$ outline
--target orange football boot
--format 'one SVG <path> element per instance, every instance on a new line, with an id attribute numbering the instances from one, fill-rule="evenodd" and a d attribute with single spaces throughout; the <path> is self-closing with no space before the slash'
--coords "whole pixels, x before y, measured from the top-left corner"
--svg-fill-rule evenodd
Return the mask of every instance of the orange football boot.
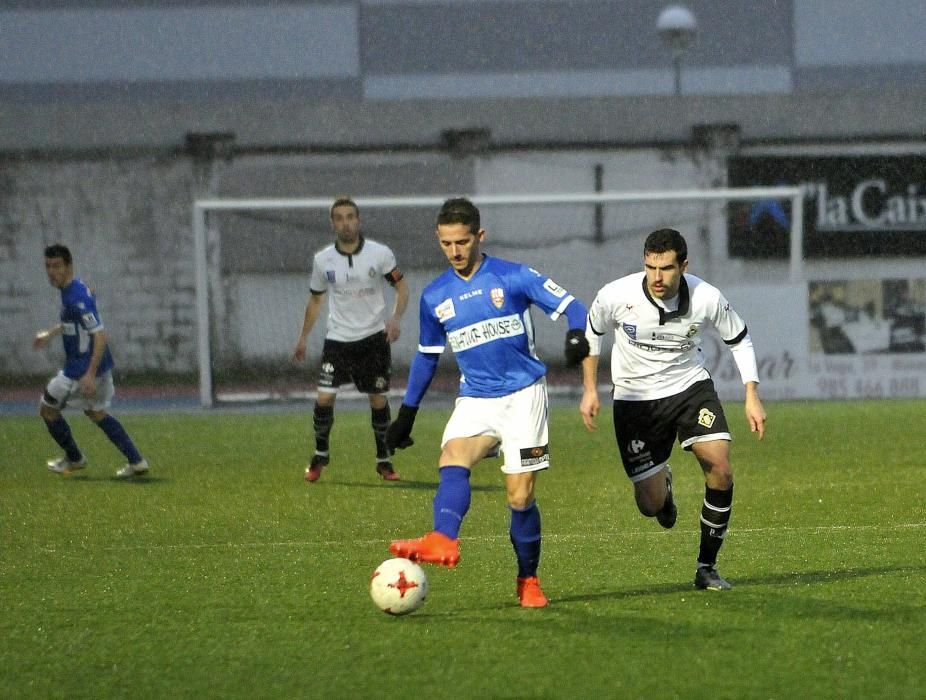
<path id="1" fill-rule="evenodd" d="M 415 539 L 393 541 L 389 548 L 392 553 L 398 557 L 406 558 L 416 562 L 421 562 L 437 564 L 453 569 L 459 561 L 459 540 L 450 538 L 442 533 L 433 531 L 422 537 Z"/>
<path id="2" fill-rule="evenodd" d="M 517 578 L 517 593 L 521 607 L 532 608 L 537 608 L 546 607 L 549 602 L 541 589 L 538 577 L 534 576 L 533 577 Z"/>

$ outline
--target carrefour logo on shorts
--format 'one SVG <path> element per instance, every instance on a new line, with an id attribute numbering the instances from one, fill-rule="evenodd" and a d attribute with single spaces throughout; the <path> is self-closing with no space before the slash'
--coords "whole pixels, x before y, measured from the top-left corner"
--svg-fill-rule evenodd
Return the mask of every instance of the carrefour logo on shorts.
<path id="1" fill-rule="evenodd" d="M 453 353 L 479 346 L 499 339 L 521 335 L 525 333 L 523 322 L 517 314 L 484 320 L 448 333 L 447 338 Z"/>

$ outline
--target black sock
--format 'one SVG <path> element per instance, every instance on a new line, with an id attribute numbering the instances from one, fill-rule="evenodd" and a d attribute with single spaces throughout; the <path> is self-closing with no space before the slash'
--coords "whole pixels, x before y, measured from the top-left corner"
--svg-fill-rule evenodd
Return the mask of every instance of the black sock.
<path id="1" fill-rule="evenodd" d="M 717 556 L 726 534 L 732 508 L 733 486 L 724 491 L 705 487 L 705 494 L 700 521 L 701 533 L 698 565 L 713 566 L 716 562 Z"/>
<path id="2" fill-rule="evenodd" d="M 315 436 L 316 453 L 329 454 L 329 440 L 331 431 L 334 421 L 334 406 L 322 406 L 316 403 L 314 407 L 313 416 L 313 424 Z"/>
<path id="3" fill-rule="evenodd" d="M 389 404 L 380 409 L 371 408 L 371 423 L 374 435 L 376 446 L 376 455 L 378 461 L 389 459 L 389 454 L 385 439 L 386 433 L 391 420 L 391 414 Z"/>

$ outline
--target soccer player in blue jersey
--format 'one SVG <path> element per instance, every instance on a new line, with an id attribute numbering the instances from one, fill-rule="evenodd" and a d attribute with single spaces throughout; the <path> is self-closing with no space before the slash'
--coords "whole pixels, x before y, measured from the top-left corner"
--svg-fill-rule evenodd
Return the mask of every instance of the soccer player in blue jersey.
<path id="1" fill-rule="evenodd" d="M 541 517 L 535 498 L 536 474 L 549 466 L 548 407 L 544 365 L 535 354 L 530 305 L 536 305 L 554 320 L 564 314 L 568 321 L 566 356 L 569 364 L 576 367 L 589 352 L 584 335 L 587 307 L 550 279 L 525 265 L 488 256 L 479 250 L 487 234 L 481 226 L 479 209 L 464 197 L 445 201 L 437 218 L 437 239 L 451 267 L 426 287 L 421 294 L 419 348 L 412 361 L 408 386 L 400 409 L 385 438 L 391 450 L 413 445 L 411 434 L 418 407 L 434 376 L 440 354 L 449 344 L 461 372 L 460 395 L 444 431 L 439 462 L 439 485 L 433 501 L 433 531 L 421 538 L 391 542 L 390 549 L 396 556 L 453 567 L 459 560 L 459 531 L 471 502 L 470 471 L 482 458 L 503 452 L 508 506 L 511 510 L 510 537 L 517 560 L 517 594 L 522 607 L 544 607 L 548 603 L 537 578 L 541 547 Z"/>
<path id="2" fill-rule="evenodd" d="M 112 373 L 114 365 L 103 323 L 97 310 L 95 295 L 74 273 L 71 251 L 65 245 L 55 244 L 44 249 L 45 267 L 50 284 L 60 290 L 61 304 L 60 323 L 36 334 L 33 345 L 35 349 L 44 348 L 53 337 L 61 335 L 65 353 L 65 366 L 49 382 L 41 399 L 39 412 L 55 442 L 64 450 L 64 455 L 47 463 L 50 471 L 65 475 L 84 468 L 88 462 L 77 445 L 62 411 L 69 403 L 81 408 L 126 458 L 127 462 L 115 475 L 121 479 L 147 474 L 149 467 L 120 422 L 108 412 L 114 392 Z"/>

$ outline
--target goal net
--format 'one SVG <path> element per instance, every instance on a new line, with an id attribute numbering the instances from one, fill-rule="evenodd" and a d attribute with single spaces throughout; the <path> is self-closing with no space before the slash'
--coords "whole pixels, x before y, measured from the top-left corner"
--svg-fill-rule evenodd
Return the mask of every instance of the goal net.
<path id="1" fill-rule="evenodd" d="M 641 269 L 643 239 L 650 231 L 667 226 L 682 231 L 689 244 L 690 271 L 714 282 L 760 275 L 771 281 L 802 280 L 802 191 L 793 187 L 756 187 L 707 190 L 546 194 L 471 195 L 488 233 L 483 248 L 490 254 L 522 262 L 545 273 L 588 304 L 606 282 Z M 327 216 L 332 199 L 197 199 L 193 208 L 199 355 L 200 400 L 203 406 L 250 401 L 304 401 L 313 398 L 326 322 L 327 302 L 310 336 L 306 363 L 297 367 L 290 361 L 309 295 L 309 277 L 314 253 L 335 239 Z M 447 196 L 355 197 L 361 213 L 363 235 L 391 246 L 410 286 L 410 300 L 399 341 L 393 345 L 393 392 L 400 396 L 417 343 L 417 301 L 422 288 L 447 265 L 433 237 L 436 213 Z M 551 369 L 551 391 L 556 388 L 564 328 L 535 313 L 536 349 Z M 785 247 L 755 255 L 755 234 L 769 240 L 759 220 L 771 201 L 788 214 L 788 228 L 775 234 L 785 238 Z M 443 359 L 439 365 L 448 375 L 456 371 L 453 360 Z M 348 396 L 353 387 L 342 387 Z"/>

